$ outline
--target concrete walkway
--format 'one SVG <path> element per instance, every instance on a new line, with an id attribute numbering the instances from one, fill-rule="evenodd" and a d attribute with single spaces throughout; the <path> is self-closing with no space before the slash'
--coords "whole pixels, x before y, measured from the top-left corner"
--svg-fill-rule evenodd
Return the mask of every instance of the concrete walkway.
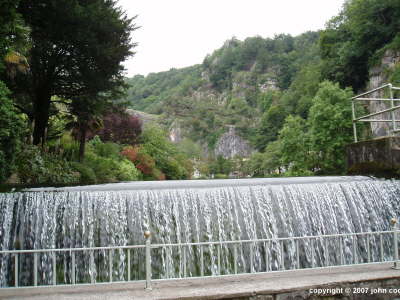
<path id="1" fill-rule="evenodd" d="M 391 269 L 392 263 L 376 264 L 308 270 L 300 270 L 231 276 L 200 278 L 192 279 L 156 281 L 152 283 L 153 291 L 144 291 L 144 282 L 138 282 L 69 286 L 26 288 L 8 288 L 0 289 L 0 299 L 61 300 L 79 300 L 83 299 L 98 300 L 169 300 L 178 299 L 183 300 L 230 299 L 234 297 L 247 297 L 257 295 L 263 295 L 285 293 L 319 287 L 328 285 L 334 288 L 345 283 L 352 283 L 400 278 L 400 270 Z"/>

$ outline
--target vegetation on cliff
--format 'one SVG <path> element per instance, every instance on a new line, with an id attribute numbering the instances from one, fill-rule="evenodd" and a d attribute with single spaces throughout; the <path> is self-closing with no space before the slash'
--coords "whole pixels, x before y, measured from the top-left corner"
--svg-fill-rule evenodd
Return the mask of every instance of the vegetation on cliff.
<path id="1" fill-rule="evenodd" d="M 202 64 L 180 70 L 174 69 L 166 72 L 134 77 L 127 80 L 131 85 L 126 98 L 132 107 L 161 115 L 167 127 L 179 120 L 183 136 L 200 145 L 208 158 L 203 161 L 215 166 L 219 158 L 214 155 L 214 148 L 217 140 L 227 129 L 227 125 L 235 125 L 238 133 L 252 144 L 256 152 L 242 164 L 234 163 L 238 159 L 230 158 L 231 168 L 223 168 L 226 175 L 236 169 L 239 176 L 267 176 L 282 172 L 286 175 L 341 174 L 345 173 L 345 145 L 352 141 L 351 120 L 349 99 L 353 93 L 361 91 L 368 82 L 369 69 L 376 64 L 388 49 L 400 49 L 398 35 L 400 7 L 398 1 L 350 0 L 345 2 L 341 13 L 329 21 L 325 30 L 318 32 L 308 32 L 294 37 L 282 34 L 272 38 L 252 37 L 241 41 L 233 38 L 225 42 L 221 48 L 206 56 Z M 396 82 L 396 68 L 390 78 Z M 360 130 L 368 134 L 366 127 Z"/>

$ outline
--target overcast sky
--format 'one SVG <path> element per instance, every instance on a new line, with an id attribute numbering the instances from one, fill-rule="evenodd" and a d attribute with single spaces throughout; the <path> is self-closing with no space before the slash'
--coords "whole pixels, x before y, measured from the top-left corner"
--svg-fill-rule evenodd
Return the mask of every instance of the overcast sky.
<path id="1" fill-rule="evenodd" d="M 221 47 L 224 41 L 234 36 L 241 40 L 253 36 L 272 37 L 276 34 L 285 33 L 296 35 L 309 30 L 323 29 L 326 22 L 333 16 L 337 15 L 345 0 L 218 0 L 118 0 L 120 4 L 130 17 L 138 15 L 136 22 L 141 28 L 133 32 L 132 38 L 139 45 L 135 48 L 136 54 L 126 62 L 127 76 L 138 74 L 146 75 L 152 72 L 166 71 L 173 67 L 178 68 L 201 63 L 206 55 Z"/>

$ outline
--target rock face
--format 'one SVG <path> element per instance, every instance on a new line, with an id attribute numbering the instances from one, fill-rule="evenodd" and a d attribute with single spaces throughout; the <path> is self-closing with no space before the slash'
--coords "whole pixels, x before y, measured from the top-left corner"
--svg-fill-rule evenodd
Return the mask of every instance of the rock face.
<path id="1" fill-rule="evenodd" d="M 182 141 L 182 131 L 179 121 L 175 120 L 170 127 L 169 132 L 169 137 L 170 141 L 174 143 L 178 143 Z"/>
<path id="2" fill-rule="evenodd" d="M 149 123 L 156 122 L 158 121 L 159 117 L 158 115 L 150 114 L 140 111 L 131 109 L 127 109 L 126 112 L 131 115 L 133 116 L 137 116 L 142 121 L 144 125 Z"/>
<path id="3" fill-rule="evenodd" d="M 218 140 L 216 144 L 215 151 L 215 156 L 222 156 L 225 158 L 232 158 L 236 156 L 247 157 L 251 154 L 252 150 L 248 142 L 236 134 L 235 130 L 235 126 L 231 125 L 228 125 L 229 130 L 221 136 Z"/>
<path id="4" fill-rule="evenodd" d="M 370 80 L 366 90 L 371 90 L 379 87 L 384 85 L 388 83 L 390 71 L 393 71 L 396 66 L 400 63 L 400 53 L 392 50 L 387 50 L 381 60 L 381 64 L 375 67 L 370 70 L 369 78 Z M 379 137 L 386 136 L 390 134 L 391 124 L 390 122 L 384 123 L 371 123 L 372 137 Z M 372 101 L 369 106 L 369 110 L 371 113 L 383 110 L 390 107 L 390 101 Z M 380 90 L 369 95 L 366 97 L 375 98 L 388 98 L 388 93 L 387 89 L 385 90 Z M 391 119 L 391 113 L 387 113 L 373 117 L 376 119 Z M 399 120 L 400 118 L 400 112 L 399 110 L 395 112 L 395 118 Z M 398 129 L 400 126 L 400 122 L 396 123 Z"/>

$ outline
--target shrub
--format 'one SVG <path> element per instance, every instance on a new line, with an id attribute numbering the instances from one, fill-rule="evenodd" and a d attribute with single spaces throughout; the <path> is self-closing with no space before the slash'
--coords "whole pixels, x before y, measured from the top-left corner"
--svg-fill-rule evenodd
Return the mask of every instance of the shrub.
<path id="1" fill-rule="evenodd" d="M 9 91 L 3 82 L 0 81 L 0 183 L 7 179 L 7 177 L 11 174 L 14 164 L 15 156 L 18 151 L 20 144 L 20 136 L 22 132 L 23 125 L 21 119 L 17 114 L 14 108 L 12 101 L 8 97 Z"/>
<path id="2" fill-rule="evenodd" d="M 140 177 L 140 172 L 136 169 L 135 165 L 128 160 L 124 159 L 119 164 L 119 171 L 117 177 L 119 180 L 124 181 L 129 181 L 138 180 Z"/>
<path id="3" fill-rule="evenodd" d="M 27 146 L 18 154 L 16 162 L 17 175 L 21 182 L 25 184 L 43 184 L 47 183 L 56 184 L 71 184 L 79 182 L 79 173 L 76 173 L 68 162 L 58 156 L 40 151 L 39 147 L 33 146 Z"/>
<path id="4" fill-rule="evenodd" d="M 76 162 L 72 162 L 71 164 L 72 168 L 80 174 L 79 182 L 83 184 L 95 184 L 97 181 L 96 175 L 92 168 L 91 168 L 88 166 L 81 163 Z"/>

